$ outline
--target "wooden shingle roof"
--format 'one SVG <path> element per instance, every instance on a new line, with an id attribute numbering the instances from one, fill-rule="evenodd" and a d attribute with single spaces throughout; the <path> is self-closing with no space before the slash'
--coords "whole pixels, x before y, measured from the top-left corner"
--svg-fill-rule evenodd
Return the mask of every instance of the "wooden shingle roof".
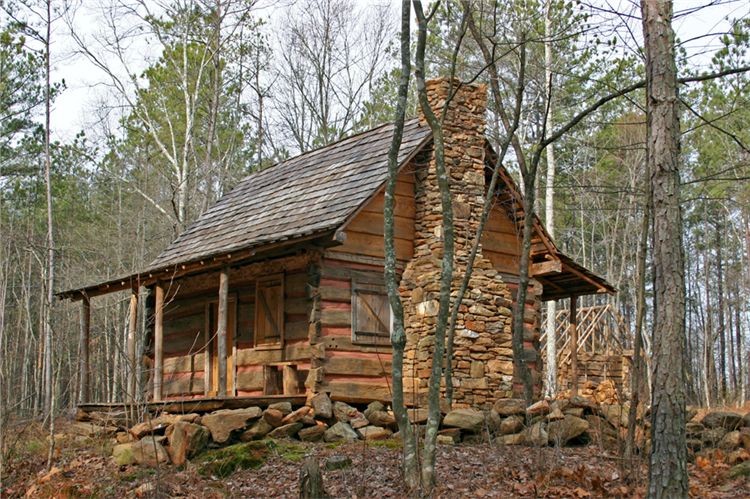
<path id="1" fill-rule="evenodd" d="M 385 182 L 387 175 L 387 156 L 393 133 L 393 124 L 387 124 L 282 162 L 245 178 L 198 218 L 151 263 L 148 270 L 157 269 L 219 254 L 278 242 L 336 229 Z M 428 126 L 420 126 L 417 119 L 405 123 L 402 145 L 399 154 L 399 165 L 414 154 L 431 136 Z"/>

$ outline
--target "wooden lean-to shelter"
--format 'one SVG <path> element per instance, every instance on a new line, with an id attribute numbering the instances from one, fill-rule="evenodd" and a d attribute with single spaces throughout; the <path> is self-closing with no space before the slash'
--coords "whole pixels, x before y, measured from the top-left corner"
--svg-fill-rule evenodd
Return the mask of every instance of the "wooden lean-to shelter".
<path id="1" fill-rule="evenodd" d="M 390 310 L 384 289 L 383 194 L 393 125 L 384 125 L 279 163 L 244 179 L 176 238 L 145 270 L 129 276 L 59 293 L 61 297 L 82 302 L 82 340 L 88 345 L 90 301 L 100 295 L 128 289 L 132 294 L 128 352 L 133 372 L 141 360 L 134 358 L 138 300 L 146 299 L 147 330 L 148 399 L 154 401 L 198 399 L 254 403 L 259 398 L 301 398 L 320 392 L 351 402 L 390 399 Z M 519 188 L 503 168 L 497 192 L 486 193 L 494 154 L 485 137 L 486 88 L 481 85 L 463 85 L 451 101 L 445 125 L 446 160 L 452 187 L 456 233 L 456 289 L 460 282 L 486 194 L 495 199 L 457 326 L 453 367 L 456 404 L 483 406 L 514 392 L 510 328 L 518 273 L 523 213 Z M 439 195 L 435 178 L 430 129 L 416 118 L 405 125 L 395 199 L 395 241 L 406 319 L 407 338 L 405 384 L 415 403 L 425 390 L 435 321 L 442 238 Z M 540 301 L 615 291 L 605 281 L 560 252 L 538 219 L 534 220 L 530 291 L 525 310 L 524 355 L 537 381 L 541 370 L 539 348 Z M 451 85 L 444 79 L 427 83 L 432 105 L 443 105 Z M 84 395 L 89 388 L 88 349 L 84 348 L 80 365 Z M 137 391 L 131 375 L 130 396 Z"/>

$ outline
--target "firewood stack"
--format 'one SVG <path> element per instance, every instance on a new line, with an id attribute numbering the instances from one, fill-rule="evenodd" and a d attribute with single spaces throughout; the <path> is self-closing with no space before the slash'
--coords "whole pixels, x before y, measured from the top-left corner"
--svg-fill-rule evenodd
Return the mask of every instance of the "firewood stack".
<path id="1" fill-rule="evenodd" d="M 597 384 L 587 379 L 578 390 L 578 395 L 598 404 L 612 405 L 622 403 L 615 384 L 612 380 L 606 380 L 601 383 Z M 572 389 L 560 391 L 557 397 L 559 399 L 570 399 L 572 396 Z"/>

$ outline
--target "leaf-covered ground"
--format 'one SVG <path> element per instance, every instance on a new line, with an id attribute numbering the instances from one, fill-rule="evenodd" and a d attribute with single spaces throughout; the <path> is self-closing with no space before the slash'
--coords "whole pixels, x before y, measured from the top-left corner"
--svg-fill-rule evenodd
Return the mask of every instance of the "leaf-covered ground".
<path id="1" fill-rule="evenodd" d="M 16 441 L 13 453 L 7 462 L 2 484 L 4 497 L 297 497 L 301 462 L 305 455 L 316 454 L 322 466 L 333 456 L 347 456 L 353 464 L 344 469 L 323 472 L 324 486 L 331 497 L 404 497 L 399 468 L 400 448 L 395 440 L 366 445 L 362 442 L 340 445 L 299 443 L 271 446 L 265 461 L 259 468 L 240 470 L 224 478 L 203 476 L 198 464 L 193 463 L 180 470 L 170 466 L 151 468 L 132 466 L 119 468 L 110 462 L 111 444 L 105 440 L 98 442 L 65 439 L 59 444 L 55 456 L 55 465 L 49 473 L 45 470 L 46 448 L 44 441 L 25 437 Z M 468 497 L 487 498 L 541 497 L 559 498 L 644 497 L 646 468 L 642 464 L 628 480 L 620 458 L 595 446 L 557 449 L 553 448 L 502 447 L 482 444 L 473 445 L 441 446 L 438 459 L 439 486 L 433 496 L 444 498 Z M 729 466 L 722 464 L 723 456 L 716 455 L 698 459 L 690 465 L 691 495 L 697 498 L 750 498 L 750 477 L 729 478 Z"/>

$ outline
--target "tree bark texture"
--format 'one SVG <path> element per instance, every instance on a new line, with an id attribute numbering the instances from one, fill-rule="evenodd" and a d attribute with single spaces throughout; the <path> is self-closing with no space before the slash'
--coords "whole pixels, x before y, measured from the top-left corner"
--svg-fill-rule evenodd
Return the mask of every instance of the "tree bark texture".
<path id="1" fill-rule="evenodd" d="M 685 429 L 685 377 L 684 373 L 685 313 L 684 278 L 680 197 L 679 154 L 680 139 L 674 37 L 671 25 L 673 10 L 670 0 L 641 0 L 646 64 L 648 111 L 648 159 L 651 175 L 653 219 L 654 313 L 653 350 L 654 364 L 652 399 L 652 441 L 650 458 L 648 496 L 653 499 L 688 497 L 687 451 Z"/>

